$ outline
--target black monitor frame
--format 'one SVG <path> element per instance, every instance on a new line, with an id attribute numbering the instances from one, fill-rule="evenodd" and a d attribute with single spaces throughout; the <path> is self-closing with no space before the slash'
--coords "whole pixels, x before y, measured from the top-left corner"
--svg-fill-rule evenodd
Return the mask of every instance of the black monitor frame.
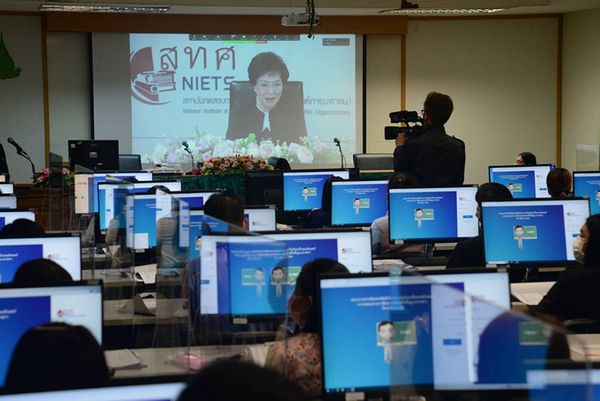
<path id="1" fill-rule="evenodd" d="M 332 184 L 332 207 L 331 226 L 335 228 L 350 227 L 370 227 L 372 223 L 358 224 L 343 224 L 335 225 L 333 222 L 333 204 L 334 206 L 333 197 L 333 186 L 339 185 L 339 182 L 349 183 L 360 183 L 379 182 L 386 181 L 386 186 L 389 181 L 388 179 L 370 179 L 350 178 L 352 179 L 341 181 L 334 181 Z M 389 207 L 389 192 L 385 197 L 387 202 Z M 389 185 L 388 187 L 388 193 L 389 191 Z M 384 217 L 383 215 L 379 217 Z"/>
<path id="2" fill-rule="evenodd" d="M 75 171 L 75 166 L 79 165 L 93 171 L 112 170 L 119 171 L 119 140 L 68 140 L 69 164 L 71 171 Z"/>

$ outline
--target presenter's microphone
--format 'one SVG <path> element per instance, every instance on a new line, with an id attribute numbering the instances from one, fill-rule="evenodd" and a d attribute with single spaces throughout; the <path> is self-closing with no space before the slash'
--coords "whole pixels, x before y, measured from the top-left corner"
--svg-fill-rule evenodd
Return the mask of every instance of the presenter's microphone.
<path id="1" fill-rule="evenodd" d="M 183 141 L 182 143 L 182 147 L 183 145 L 185 151 L 190 155 L 192 162 L 192 171 L 197 168 L 197 165 L 194 158 L 193 154 L 189 148 L 189 145 L 187 141 Z"/>
<path id="2" fill-rule="evenodd" d="M 332 139 L 338 148 L 339 148 L 341 160 L 341 168 L 344 168 L 345 162 L 345 158 L 342 151 L 341 144 L 340 140 L 336 137 Z"/>
<path id="3" fill-rule="evenodd" d="M 14 146 L 16 148 L 18 155 L 23 154 L 27 155 L 27 151 L 26 153 L 21 146 L 11 137 L 10 136 L 7 140 L 7 142 Z"/>

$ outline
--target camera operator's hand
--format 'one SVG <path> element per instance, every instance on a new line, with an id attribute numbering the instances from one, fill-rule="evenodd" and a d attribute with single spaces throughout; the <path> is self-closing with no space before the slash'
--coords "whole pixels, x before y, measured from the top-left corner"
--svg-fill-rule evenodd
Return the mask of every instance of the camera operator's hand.
<path id="1" fill-rule="evenodd" d="M 405 133 L 399 133 L 396 138 L 395 141 L 396 146 L 402 146 L 404 145 L 406 140 L 406 136 Z"/>

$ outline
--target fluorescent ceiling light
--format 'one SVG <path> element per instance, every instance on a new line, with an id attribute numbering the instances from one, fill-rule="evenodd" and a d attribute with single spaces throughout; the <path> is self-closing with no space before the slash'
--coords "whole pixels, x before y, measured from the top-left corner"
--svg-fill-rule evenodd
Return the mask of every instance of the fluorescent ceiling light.
<path id="1" fill-rule="evenodd" d="M 97 5 L 83 4 L 61 3 L 44 3 L 40 5 L 40 11 L 75 12 L 91 12 L 114 13 L 138 13 L 147 14 L 164 13 L 170 10 L 168 6 L 137 6 L 115 5 Z"/>
<path id="2" fill-rule="evenodd" d="M 388 9 L 379 11 L 379 13 L 391 13 L 405 15 L 464 15 L 487 14 L 500 12 L 505 10 L 505 8 L 454 8 L 456 9 L 448 8 L 409 8 L 405 9 Z"/>

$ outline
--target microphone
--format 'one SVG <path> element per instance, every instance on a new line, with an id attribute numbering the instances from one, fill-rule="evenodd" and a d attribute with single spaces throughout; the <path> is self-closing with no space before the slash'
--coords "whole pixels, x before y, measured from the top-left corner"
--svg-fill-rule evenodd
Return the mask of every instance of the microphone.
<path id="1" fill-rule="evenodd" d="M 332 139 L 336 145 L 339 149 L 341 160 L 341 168 L 344 168 L 345 162 L 345 158 L 341 147 L 341 143 L 339 139 L 336 137 Z"/>
<path id="2" fill-rule="evenodd" d="M 187 141 L 183 141 L 182 143 L 182 147 L 183 145 L 185 151 L 190 155 L 192 162 L 192 171 L 197 168 L 197 167 L 193 154 L 190 149 Z"/>
<path id="3" fill-rule="evenodd" d="M 29 161 L 31 165 L 32 173 L 32 179 L 35 184 L 35 182 L 36 170 L 33 162 L 27 152 L 11 137 L 7 138 L 7 142 L 14 146 L 17 152 L 17 154 L 23 157 Z"/>

